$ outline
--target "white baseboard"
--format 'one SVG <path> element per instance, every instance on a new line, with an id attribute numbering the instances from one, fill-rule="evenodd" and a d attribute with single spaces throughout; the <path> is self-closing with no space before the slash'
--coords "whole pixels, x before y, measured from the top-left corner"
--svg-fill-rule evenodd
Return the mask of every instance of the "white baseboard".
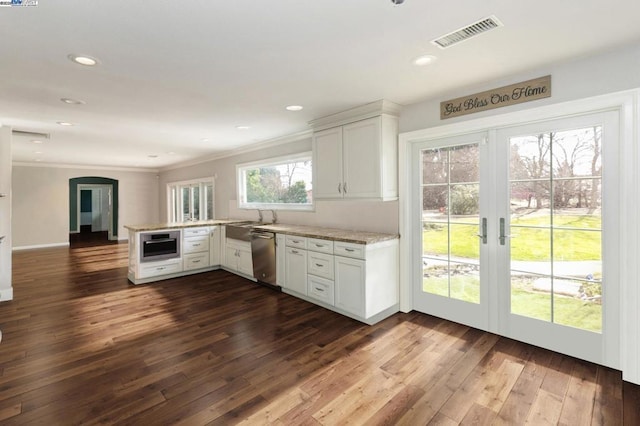
<path id="1" fill-rule="evenodd" d="M 4 301 L 8 301 L 13 300 L 13 288 L 5 288 L 0 290 L 0 302 Z"/>
<path id="2" fill-rule="evenodd" d="M 12 251 L 17 251 L 35 249 L 45 248 L 62 247 L 69 247 L 69 242 L 65 242 L 67 243 L 62 243 L 46 244 L 42 245 L 22 246 L 14 247 L 13 246 Z"/>

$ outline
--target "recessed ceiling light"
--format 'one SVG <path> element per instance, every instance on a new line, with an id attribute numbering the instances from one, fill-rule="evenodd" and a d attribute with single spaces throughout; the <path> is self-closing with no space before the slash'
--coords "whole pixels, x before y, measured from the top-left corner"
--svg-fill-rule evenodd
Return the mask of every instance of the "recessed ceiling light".
<path id="1" fill-rule="evenodd" d="M 68 98 L 61 98 L 60 100 L 65 103 L 67 104 L 76 105 L 82 105 L 87 103 L 85 101 Z"/>
<path id="2" fill-rule="evenodd" d="M 56 123 L 62 126 L 72 126 L 75 124 L 68 122 L 64 122 L 60 121 Z"/>
<path id="3" fill-rule="evenodd" d="M 236 129 L 239 130 L 248 130 L 252 127 L 244 125 L 239 125 L 241 126 L 236 126 Z"/>
<path id="4" fill-rule="evenodd" d="M 205 138 L 204 137 L 201 141 L 205 143 L 209 142 L 209 139 Z"/>
<path id="5" fill-rule="evenodd" d="M 418 57 L 413 60 L 413 64 L 417 66 L 424 66 L 433 63 L 437 59 L 435 56 L 431 55 L 423 55 Z"/>
<path id="6" fill-rule="evenodd" d="M 32 143 L 37 144 L 41 144 L 44 142 L 40 140 L 32 140 Z"/>
<path id="7" fill-rule="evenodd" d="M 38 155 L 44 153 L 41 151 L 33 151 L 35 152 L 33 153 Z"/>
<path id="8" fill-rule="evenodd" d="M 175 155 L 175 152 L 171 151 L 166 153 L 169 155 Z"/>
<path id="9" fill-rule="evenodd" d="M 67 57 L 74 62 L 85 66 L 94 66 L 98 64 L 98 60 L 95 58 L 85 55 L 81 55 L 71 54 Z"/>
<path id="10" fill-rule="evenodd" d="M 299 111 L 303 109 L 303 106 L 297 105 L 290 105 L 286 107 L 286 110 L 291 111 Z"/>
<path id="11" fill-rule="evenodd" d="M 148 158 L 153 159 L 159 158 L 158 157 L 158 155 L 148 155 Z"/>
<path id="12" fill-rule="evenodd" d="M 43 160 L 40 158 L 36 158 L 35 160 L 36 162 L 40 162 Z"/>

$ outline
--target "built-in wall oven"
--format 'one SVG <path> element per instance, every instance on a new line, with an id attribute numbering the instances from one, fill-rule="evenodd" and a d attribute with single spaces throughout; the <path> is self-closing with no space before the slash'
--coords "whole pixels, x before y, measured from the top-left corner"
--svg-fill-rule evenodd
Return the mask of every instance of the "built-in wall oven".
<path id="1" fill-rule="evenodd" d="M 140 233 L 140 262 L 147 262 L 171 259 L 180 257 L 180 250 L 181 230 L 162 230 L 164 231 L 144 232 Z"/>

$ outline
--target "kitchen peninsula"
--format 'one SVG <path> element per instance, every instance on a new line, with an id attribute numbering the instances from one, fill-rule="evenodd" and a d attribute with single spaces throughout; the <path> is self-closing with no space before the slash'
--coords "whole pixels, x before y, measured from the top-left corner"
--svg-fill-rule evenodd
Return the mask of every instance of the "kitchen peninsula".
<path id="1" fill-rule="evenodd" d="M 399 300 L 398 235 L 286 224 L 264 224 L 232 219 L 125 226 L 129 231 L 129 264 L 128 279 L 136 285 L 193 274 L 223 269 L 257 282 L 253 272 L 253 256 L 250 242 L 229 238 L 226 227 L 243 226 L 275 234 L 276 285 L 284 292 L 371 325 L 397 312 Z"/>

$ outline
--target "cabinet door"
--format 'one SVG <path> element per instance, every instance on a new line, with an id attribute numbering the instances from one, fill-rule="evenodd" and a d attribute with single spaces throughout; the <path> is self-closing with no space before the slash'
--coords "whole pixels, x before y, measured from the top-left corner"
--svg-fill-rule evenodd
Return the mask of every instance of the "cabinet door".
<path id="1" fill-rule="evenodd" d="M 249 276 L 253 276 L 254 272 L 253 273 L 252 253 L 250 248 L 243 248 L 238 248 L 238 271 L 244 274 Z"/>
<path id="2" fill-rule="evenodd" d="M 286 286 L 285 274 L 286 260 L 286 256 L 285 235 L 281 234 L 277 234 L 276 237 L 276 284 L 282 287 Z"/>
<path id="3" fill-rule="evenodd" d="M 210 266 L 217 266 L 221 264 L 221 230 L 219 226 L 213 226 L 210 231 Z"/>
<path id="4" fill-rule="evenodd" d="M 223 266 L 231 270 L 236 271 L 238 270 L 238 257 L 237 250 L 234 246 L 225 245 L 225 254 Z"/>
<path id="5" fill-rule="evenodd" d="M 342 170 L 342 127 L 337 127 L 315 133 L 313 137 L 313 196 L 315 199 L 328 198 L 341 198 L 343 181 Z"/>
<path id="6" fill-rule="evenodd" d="M 365 317 L 365 275 L 366 271 L 365 266 L 365 261 L 361 260 L 334 256 L 335 270 L 335 306 L 358 316 Z"/>
<path id="7" fill-rule="evenodd" d="M 343 126 L 342 154 L 343 158 L 343 193 L 345 198 L 374 198 L 381 197 L 381 117 L 376 117 L 360 121 Z"/>
<path id="8" fill-rule="evenodd" d="M 286 288 L 301 294 L 307 295 L 307 251 L 298 248 L 286 247 L 285 274 Z"/>

